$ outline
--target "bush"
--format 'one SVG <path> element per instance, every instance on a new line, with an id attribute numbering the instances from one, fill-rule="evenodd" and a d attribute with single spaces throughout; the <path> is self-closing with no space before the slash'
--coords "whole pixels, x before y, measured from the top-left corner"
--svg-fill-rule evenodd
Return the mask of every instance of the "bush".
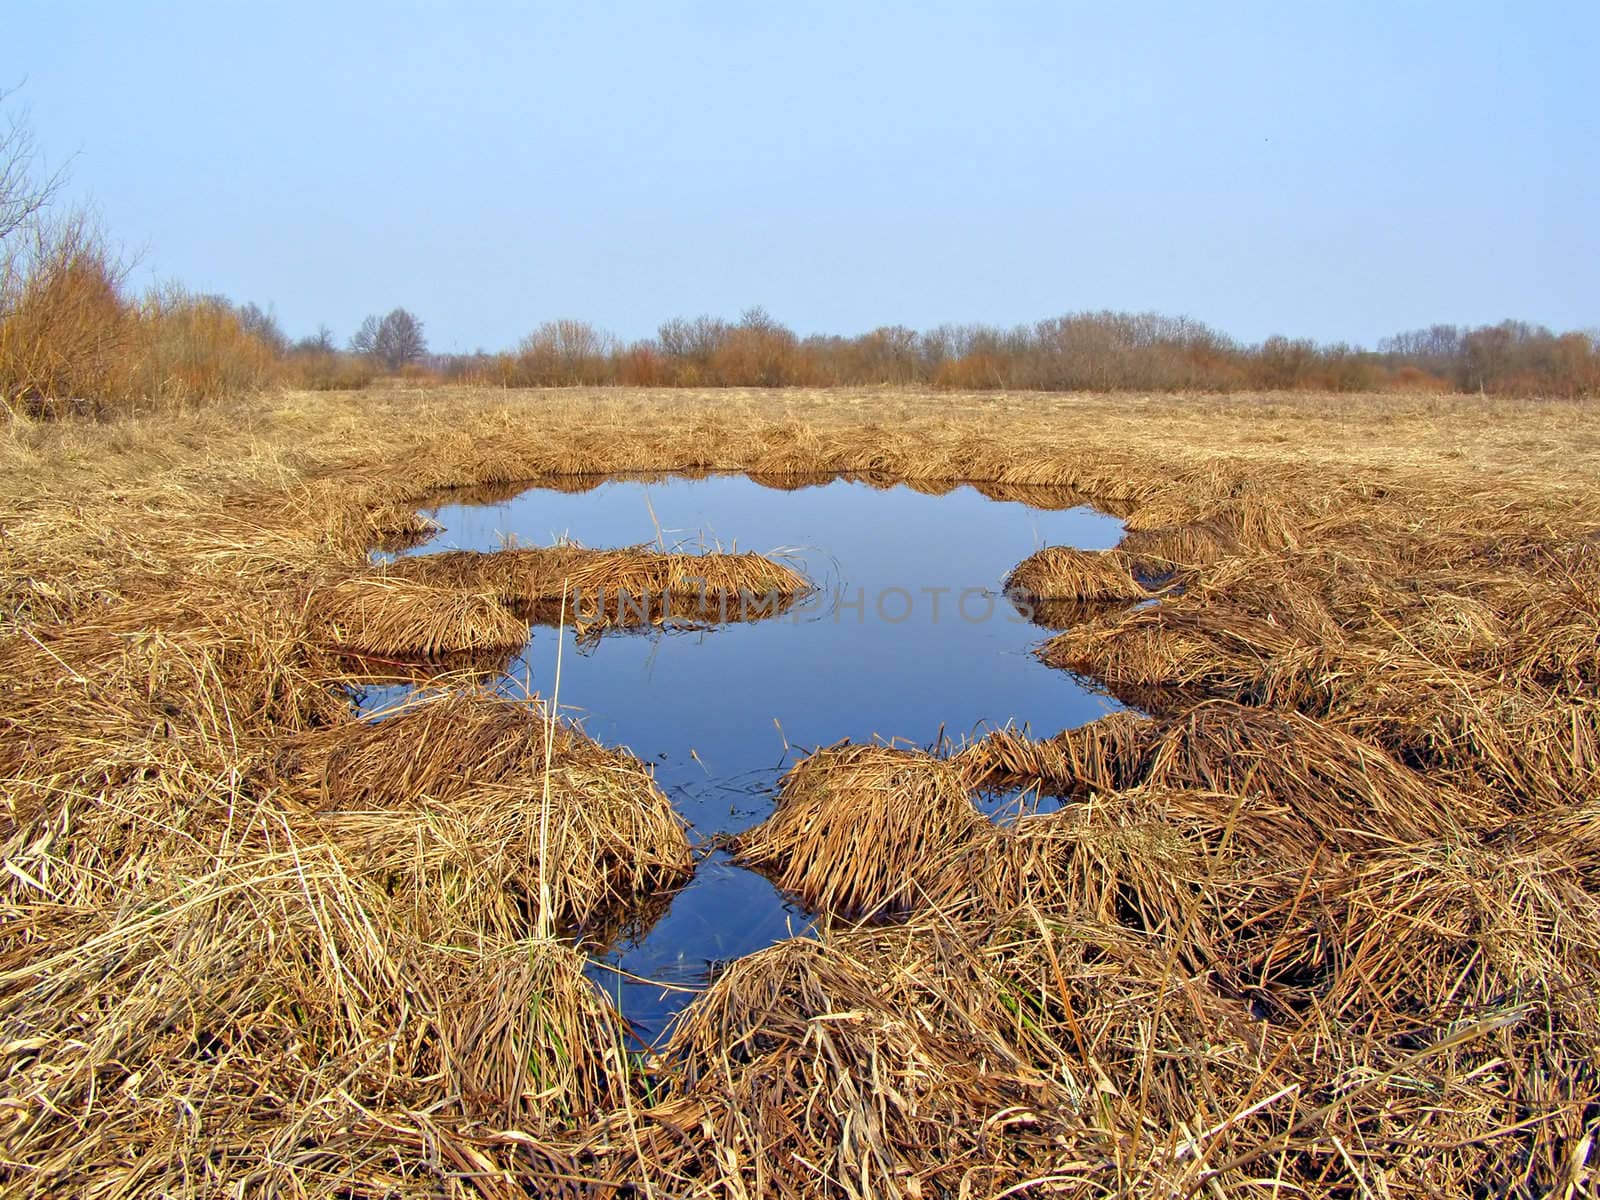
<path id="1" fill-rule="evenodd" d="M 1007 385 L 1008 365 L 999 355 L 988 352 L 979 351 L 964 355 L 956 360 L 940 364 L 933 378 L 934 386 L 942 390 L 967 391 L 1004 389 Z"/>
<path id="2" fill-rule="evenodd" d="M 137 352 L 136 320 L 122 294 L 122 269 L 84 221 L 75 219 L 59 226 L 38 227 L 25 232 L 23 244 L 12 248 L 0 275 L 0 395 L 32 412 L 43 415 L 71 411 L 98 411 L 136 391 L 130 368 Z"/>
<path id="3" fill-rule="evenodd" d="M 615 339 L 585 322 L 571 319 L 562 319 L 543 323 L 520 343 L 513 370 L 514 383 L 521 386 L 564 386 L 605 384 L 613 379 L 613 361 L 618 353 Z"/>
<path id="4" fill-rule="evenodd" d="M 225 300 L 211 296 L 196 296 L 174 287 L 152 292 L 138 308 L 139 353 L 133 367 L 135 399 L 185 405 L 258 390 L 276 378 L 278 361 L 271 348 L 246 330 L 236 310 Z"/>
<path id="5" fill-rule="evenodd" d="M 374 363 L 365 357 L 332 351 L 301 352 L 293 353 L 281 366 L 280 376 L 286 385 L 304 390 L 319 391 L 359 390 L 369 385 L 377 377 L 377 369 Z"/>

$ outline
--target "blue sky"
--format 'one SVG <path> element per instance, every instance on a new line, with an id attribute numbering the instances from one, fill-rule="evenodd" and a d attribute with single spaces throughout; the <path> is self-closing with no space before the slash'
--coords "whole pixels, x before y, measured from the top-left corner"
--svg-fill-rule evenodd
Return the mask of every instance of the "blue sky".
<path id="1" fill-rule="evenodd" d="M 1192 315 L 1248 341 L 1276 332 L 1358 342 L 1436 321 L 1479 323 L 1513 315 L 1563 328 L 1600 326 L 1600 6 L 1593 3 L 1101 4 L 784 3 L 105 3 L 11 0 L 0 14 L 0 86 L 14 85 L 52 162 L 72 157 L 72 190 L 141 261 L 140 273 L 271 306 L 295 336 L 326 322 L 343 339 L 367 313 L 405 304 L 424 319 L 435 350 L 505 347 L 542 320 L 575 315 L 632 338 L 672 315 L 731 315 L 758 303 L 802 333 L 973 320 L 1010 324 L 1079 309 L 1148 309 Z"/>

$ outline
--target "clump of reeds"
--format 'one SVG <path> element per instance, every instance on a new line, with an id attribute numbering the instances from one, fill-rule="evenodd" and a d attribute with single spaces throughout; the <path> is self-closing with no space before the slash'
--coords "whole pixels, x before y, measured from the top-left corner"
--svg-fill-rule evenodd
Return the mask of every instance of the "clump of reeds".
<path id="1" fill-rule="evenodd" d="M 1272 481 L 1263 481 L 1242 493 L 1208 502 L 1183 490 L 1166 491 L 1160 499 L 1140 505 L 1127 519 L 1129 529 L 1135 531 L 1169 529 L 1175 527 L 1202 528 L 1223 543 L 1257 550 L 1293 549 L 1299 545 L 1304 528 L 1321 516 L 1319 503 L 1314 507 L 1295 502 L 1287 491 L 1273 486 Z"/>
<path id="2" fill-rule="evenodd" d="M 1322 683 L 1315 669 L 1324 648 L 1305 642 L 1277 623 L 1215 603 L 1206 604 L 1184 599 L 1121 611 L 1066 630 L 1049 639 L 1037 652 L 1042 661 L 1113 687 L 1153 688 L 1174 687 L 1233 698 L 1295 702 Z M 1274 667 L 1299 655 L 1305 665 L 1281 676 L 1277 696 L 1268 695 Z"/>
<path id="3" fill-rule="evenodd" d="M 452 653 L 516 649 L 527 641 L 527 624 L 489 592 L 434 586 L 401 577 L 348 578 L 314 591 L 308 606 L 308 616 L 316 637 L 332 648 L 386 657 L 432 658 Z"/>
<path id="4" fill-rule="evenodd" d="M 491 1122 L 496 1127 L 543 1131 L 567 1130 L 625 1107 L 638 1071 L 628 1050 L 628 1028 L 600 990 L 584 975 L 589 959 L 567 943 L 548 939 L 509 940 L 484 953 L 454 953 L 442 948 L 431 953 L 450 965 L 427 974 L 434 1053 L 445 1089 L 468 1118 Z"/>
<path id="5" fill-rule="evenodd" d="M 1117 547 L 1127 556 L 1133 571 L 1143 576 L 1159 578 L 1180 570 L 1211 566 L 1237 549 L 1232 537 L 1208 524 L 1185 524 L 1128 530 Z"/>
<path id="6" fill-rule="evenodd" d="M 1320 897 L 1326 879 L 1337 875 L 1337 856 L 1328 852 L 1318 830 L 1293 809 L 1263 794 L 1241 795 L 1157 786 L 1143 786 L 1129 791 L 1098 793 L 1053 812 L 1025 816 L 1009 828 L 985 888 L 1001 909 L 1030 904 L 1048 912 L 1080 914 L 1145 935 L 1192 972 L 1208 972 L 1234 996 L 1247 996 L 1268 1011 L 1283 1011 L 1317 985 L 1335 953 Z"/>
<path id="7" fill-rule="evenodd" d="M 974 943 L 966 929 L 941 937 L 929 926 L 850 930 L 780 943 L 732 964 L 684 1015 L 663 1055 L 673 1070 L 669 1090 L 650 1111 L 637 1144 L 615 1126 L 605 1140 L 615 1150 L 606 1175 L 615 1181 L 646 1179 L 664 1194 L 680 1194 L 711 1173 L 747 1194 L 799 1197 L 995 1194 L 1048 1171 L 1071 1132 L 1082 1128 L 1053 1073 L 1018 1046 L 1028 1017 L 1014 1013 L 972 953 Z"/>
<path id="8" fill-rule="evenodd" d="M 972 892 L 970 882 L 994 836 L 994 828 L 972 803 L 962 774 L 942 759 L 923 753 L 869 743 L 819 751 L 797 763 L 783 778 L 772 817 L 737 839 L 738 860 L 769 875 L 780 888 L 798 895 L 810 907 L 841 916 L 894 915 L 919 907 L 936 906 Z"/>
<path id="9" fill-rule="evenodd" d="M 1133 575 L 1131 559 L 1120 551 L 1085 551 L 1063 546 L 1051 546 L 1035 552 L 1012 570 L 1005 583 L 1006 592 L 1040 600 L 1108 601 L 1145 599 L 1149 593 Z"/>
<path id="10" fill-rule="evenodd" d="M 552 926 L 580 934 L 685 881 L 693 865 L 684 825 L 643 765 L 624 752 L 607 750 L 567 723 L 552 723 L 541 707 L 470 689 L 430 694 L 382 720 L 353 720 L 302 737 L 285 752 L 282 770 L 316 814 L 312 821 L 320 836 L 347 854 L 353 869 L 379 882 L 407 914 L 437 936 L 462 928 L 507 940 L 536 931 L 542 875 L 548 884 Z"/>
<path id="11" fill-rule="evenodd" d="M 442 527 L 439 522 L 419 511 L 412 505 L 396 503 L 363 512 L 370 527 L 370 543 L 374 548 L 391 552 L 398 552 L 418 546 L 440 531 Z"/>
<path id="12" fill-rule="evenodd" d="M 1487 791 L 1522 809 L 1555 807 L 1600 785 L 1600 703 L 1590 696 L 1572 697 L 1526 682 L 1516 687 L 1479 675 L 1450 670 L 1412 655 L 1377 658 L 1369 656 L 1344 660 L 1345 674 L 1330 706 L 1340 723 L 1356 734 L 1472 792 Z"/>
<path id="13" fill-rule="evenodd" d="M 1549 838 L 1530 838 L 1522 843 L 1471 844 L 1448 840 L 1420 841 L 1377 850 L 1348 860 L 1343 876 L 1330 883 L 1324 903 L 1340 914 L 1339 952 L 1365 969 L 1342 977 L 1329 999 L 1340 1006 L 1400 1015 L 1435 1005 L 1489 1006 L 1512 994 L 1547 1007 L 1565 1031 L 1583 1039 L 1591 1051 L 1600 1046 L 1600 902 L 1586 885 L 1579 855 Z M 1455 983 L 1451 995 L 1437 994 L 1438 981 L 1449 978 Z"/>
<path id="14" fill-rule="evenodd" d="M 1201 788 L 1237 795 L 1261 794 L 1289 807 L 1327 842 L 1354 850 L 1401 840 L 1412 841 L 1451 836 L 1466 838 L 1468 829 L 1486 827 L 1495 810 L 1406 768 L 1383 751 L 1335 727 L 1298 713 L 1213 701 L 1165 722 L 1150 746 L 1146 781 L 1157 786 Z"/>
<path id="15" fill-rule="evenodd" d="M 517 548 L 493 552 L 449 551 L 401 559 L 387 567 L 388 578 L 465 590 L 489 592 L 531 619 L 554 623 L 564 607 L 568 620 L 582 629 L 658 625 L 673 621 L 709 624 L 776 617 L 812 589 L 809 580 L 789 565 L 754 553 L 677 554 L 646 549 L 596 550 L 571 545 L 545 548 Z"/>
<path id="16" fill-rule="evenodd" d="M 1038 600 L 1021 594 L 1013 593 L 1007 596 L 1017 613 L 1033 624 L 1047 630 L 1059 631 L 1106 618 L 1125 610 L 1136 601 Z"/>
<path id="17" fill-rule="evenodd" d="M 545 1136 L 627 1105 L 637 1081 L 622 1050 L 626 1026 L 583 974 L 584 958 L 569 946 L 547 942 L 434 942 L 391 920 L 382 889 L 351 873 L 332 847 L 292 832 L 279 805 L 233 792 L 236 819 L 175 804 L 166 811 L 189 826 L 156 856 L 135 853 L 97 864 L 83 853 L 84 833 L 56 825 L 50 896 L 32 884 L 0 887 L 8 934 L 0 966 L 0 1019 L 7 1031 L 6 1070 L 17 1100 L 6 1135 L 5 1181 L 20 1194 L 68 1194 L 111 1184 L 136 1193 L 183 1194 L 192 1188 L 197 1162 L 224 1176 L 254 1176 L 292 1190 L 329 1176 L 361 1191 L 372 1176 L 426 1179 L 429 1169 L 383 1130 L 408 1127 L 424 1109 L 445 1131 L 471 1120 Z M 181 801 L 194 783 L 168 768 L 148 781 L 145 831 L 159 834 L 159 800 Z M 297 1105 L 292 1154 L 285 1155 L 284 1105 Z M 106 821 L 91 809 L 88 826 Z"/>
<path id="18" fill-rule="evenodd" d="M 7 680 L 7 722 L 27 736 L 0 738 L 0 771 L 13 766 L 20 777 L 34 778 L 46 763 L 56 781 L 82 773 L 104 785 L 131 773 L 168 739 L 209 749 L 235 745 L 241 737 L 281 735 L 339 718 L 348 710 L 348 698 L 326 685 L 332 657 L 307 644 L 298 593 L 228 586 L 203 578 L 183 577 L 163 580 L 129 579 L 124 596 L 92 598 L 73 621 L 17 630 L 0 640 L 0 662 Z M 159 731 L 159 739 L 131 738 L 130 730 Z M 63 680 L 79 693 L 76 705 L 66 702 Z"/>
<path id="19" fill-rule="evenodd" d="M 1517 677 L 1572 696 L 1600 692 L 1600 552 L 1590 551 L 1571 563 L 1563 563 L 1554 585 L 1526 596 L 1529 603 L 1508 620 L 1502 621 L 1505 637 L 1494 649 L 1491 661 Z"/>
<path id="20" fill-rule="evenodd" d="M 1093 506 L 1095 498 L 1073 488 L 1067 487 L 995 482 L 1004 461 L 975 439 L 972 445 L 964 447 L 957 457 L 972 467 L 983 467 L 989 459 L 989 469 L 963 472 L 973 490 L 991 500 L 1019 503 L 1035 509 L 1053 511 Z"/>
<path id="21" fill-rule="evenodd" d="M 1116 712 L 1079 727 L 1042 739 L 1033 739 L 1014 729 L 999 729 L 956 752 L 950 760 L 971 787 L 1029 787 L 1048 795 L 1065 796 L 1130 787 L 1145 774 L 1148 750 L 1158 726 L 1147 718 L 1131 712 Z"/>
<path id="22" fill-rule="evenodd" d="M 434 690 L 486 686 L 507 673 L 516 657 L 516 650 L 452 652 L 428 658 L 396 658 L 348 653 L 339 654 L 333 661 L 341 684 L 353 690 L 393 687 Z"/>

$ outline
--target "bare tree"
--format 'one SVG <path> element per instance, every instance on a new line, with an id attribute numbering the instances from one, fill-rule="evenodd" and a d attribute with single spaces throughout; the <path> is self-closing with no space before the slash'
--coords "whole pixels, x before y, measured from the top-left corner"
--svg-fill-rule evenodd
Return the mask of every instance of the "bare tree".
<path id="1" fill-rule="evenodd" d="M 427 354 L 427 346 L 421 321 L 406 309 L 397 307 L 386 316 L 380 326 L 377 345 L 378 355 L 389 369 L 396 369 L 420 360 Z"/>
<path id="2" fill-rule="evenodd" d="M 349 350 L 353 353 L 376 358 L 376 351 L 378 335 L 382 320 L 377 315 L 369 315 L 351 338 L 349 344 Z"/>
<path id="3" fill-rule="evenodd" d="M 383 317 L 368 316 L 350 342 L 350 351 L 374 358 L 387 369 L 394 370 L 418 361 L 426 355 L 427 349 L 422 322 L 405 308 L 395 308 Z"/>
<path id="4" fill-rule="evenodd" d="M 271 309 L 264 309 L 253 303 L 247 303 L 237 308 L 236 315 L 242 330 L 267 346 L 274 354 L 283 355 L 289 348 L 288 340 Z"/>
<path id="5" fill-rule="evenodd" d="M 0 245 L 38 219 L 49 206 L 67 181 L 64 169 L 45 175 L 40 174 L 39 152 L 24 112 L 14 112 L 8 116 L 0 130 Z M 14 89 L 0 92 L 0 105 L 4 104 L 14 93 Z"/>
<path id="6" fill-rule="evenodd" d="M 728 337 L 730 328 L 725 322 L 717 318 L 703 315 L 692 319 L 672 318 L 659 327 L 658 340 L 663 353 L 671 358 L 705 364 Z"/>
<path id="7" fill-rule="evenodd" d="M 607 376 L 609 359 L 617 350 L 615 339 L 585 322 L 572 319 L 563 319 L 544 323 L 522 340 L 518 348 L 518 360 L 531 382 L 550 385 L 595 384 L 604 382 Z"/>
<path id="8" fill-rule="evenodd" d="M 321 324 L 315 333 L 302 338 L 295 342 L 292 348 L 293 353 L 305 355 L 325 355 L 334 353 L 337 348 L 332 330 L 325 324 Z"/>
<path id="9" fill-rule="evenodd" d="M 761 305 L 750 306 L 742 312 L 738 328 L 759 334 L 774 335 L 784 335 L 790 332 Z"/>

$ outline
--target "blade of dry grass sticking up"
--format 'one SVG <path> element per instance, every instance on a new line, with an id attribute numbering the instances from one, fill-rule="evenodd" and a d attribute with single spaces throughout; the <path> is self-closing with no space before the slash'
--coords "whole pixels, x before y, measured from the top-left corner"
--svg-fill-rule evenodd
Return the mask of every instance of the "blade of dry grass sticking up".
<path id="1" fill-rule="evenodd" d="M 554 929 L 554 915 L 550 885 L 549 830 L 552 757 L 555 739 L 555 722 L 559 707 L 562 659 L 564 643 L 567 588 L 564 582 L 560 601 L 561 611 L 557 629 L 558 644 L 553 689 L 548 708 L 545 741 L 538 844 L 539 880 L 539 936 L 549 938 Z"/>

